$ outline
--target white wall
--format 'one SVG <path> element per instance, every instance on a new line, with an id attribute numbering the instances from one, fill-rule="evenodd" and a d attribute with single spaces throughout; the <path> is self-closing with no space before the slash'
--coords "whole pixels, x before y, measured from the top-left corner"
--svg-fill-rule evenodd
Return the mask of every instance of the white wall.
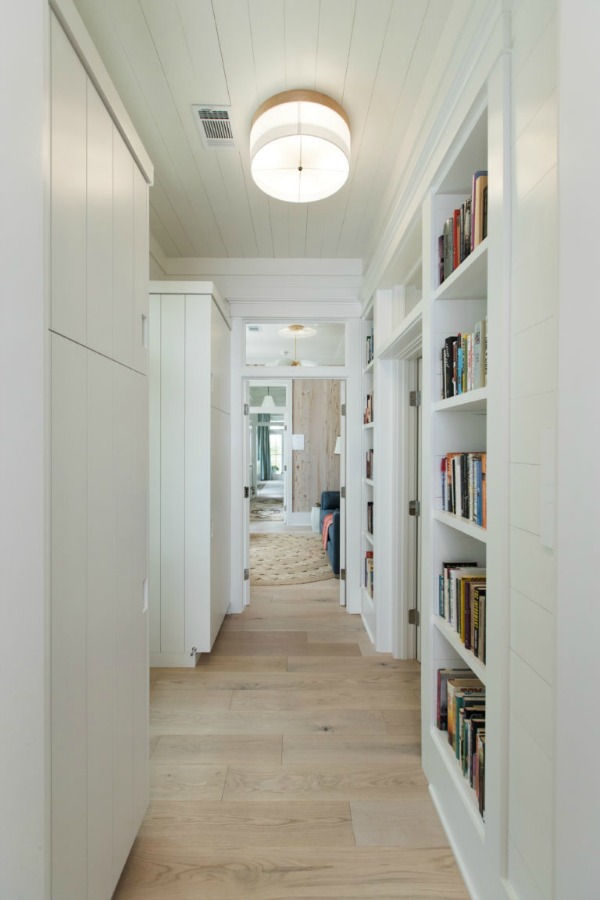
<path id="1" fill-rule="evenodd" d="M 46 639 L 47 616 L 45 562 L 45 461 L 46 443 L 45 410 L 46 373 L 44 200 L 46 175 L 44 167 L 47 48 L 47 8 L 44 0 L 22 0 L 5 13 L 5 27 L 0 28 L 0 105 L 3 137 L 0 141 L 0 197 L 3 211 L 0 220 L 0 609 L 0 719 L 3 733 L 0 777 L 0 896 L 17 900 L 42 900 L 48 896 L 47 683 L 48 657 Z"/>
<path id="2" fill-rule="evenodd" d="M 554 731 L 556 565 L 554 551 L 542 544 L 540 504 L 541 452 L 544 431 L 556 428 L 558 267 L 557 148 L 557 28 L 556 3 L 551 0 L 518 0 L 513 4 L 512 29 L 513 58 L 511 362 L 510 401 L 510 615 L 509 822 L 509 880 L 521 900 L 538 900 L 553 897 Z"/>
<path id="3" fill-rule="evenodd" d="M 598 512 L 600 508 L 600 473 L 598 462 L 600 419 L 597 412 L 599 377 L 597 342 L 600 331 L 600 307 L 597 296 L 598 266 L 597 228 L 600 181 L 597 159 L 600 134 L 600 108 L 597 97 L 600 74 L 598 39 L 600 32 L 600 5 L 594 0 L 561 0 L 559 7 L 559 96 L 560 118 L 559 161 L 559 325 L 558 406 L 561 425 L 558 444 L 558 599 L 556 619 L 556 674 L 557 694 L 556 767 L 557 773 L 555 834 L 556 856 L 556 897 L 595 900 L 600 894 L 600 779 L 598 761 L 600 722 L 597 714 L 600 631 L 598 604 Z M 572 728 L 574 722 L 582 722 L 582 728 Z"/>

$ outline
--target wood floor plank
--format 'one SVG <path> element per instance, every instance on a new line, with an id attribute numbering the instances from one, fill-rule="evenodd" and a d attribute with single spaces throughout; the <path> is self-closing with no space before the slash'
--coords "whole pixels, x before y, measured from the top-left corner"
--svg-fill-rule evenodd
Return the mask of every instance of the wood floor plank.
<path id="1" fill-rule="evenodd" d="M 282 765 L 269 767 L 229 766 L 223 799 L 275 800 L 284 798 L 290 800 L 334 800 L 375 799 L 380 800 L 413 796 L 421 791 L 426 782 L 419 762 L 411 758 L 407 762 L 399 761 L 393 764 L 328 764 Z"/>
<path id="2" fill-rule="evenodd" d="M 362 734 L 343 735 L 323 733 L 315 735 L 284 735 L 283 740 L 283 749 L 282 762 L 286 764 L 331 763 L 351 763 L 396 764 L 410 759 L 416 767 L 420 765 L 420 742 L 406 740 L 401 736 Z"/>
<path id="3" fill-rule="evenodd" d="M 179 709 L 189 709 L 209 711 L 228 709 L 234 694 L 233 690 L 210 689 L 202 686 L 198 690 L 188 691 L 173 689 L 160 685 L 153 693 L 153 710 L 168 709 L 172 710 Z"/>
<path id="4" fill-rule="evenodd" d="M 287 663 L 288 657 L 284 654 L 267 656 L 255 655 L 243 657 L 220 656 L 211 654 L 202 654 L 195 670 L 206 671 L 265 672 L 282 672 L 287 671 Z"/>
<path id="5" fill-rule="evenodd" d="M 148 848 L 159 847 L 162 860 L 177 859 L 182 853 L 193 852 L 198 848 L 220 850 L 265 847 L 336 847 L 355 846 L 355 842 L 349 802 L 295 801 L 245 801 L 191 802 L 178 800 L 153 802 L 148 811 L 138 838 Z"/>
<path id="6" fill-rule="evenodd" d="M 271 765 L 281 761 L 282 739 L 279 735 L 203 735 L 199 737 L 192 735 L 164 735 L 159 738 L 153 757 L 153 763 L 205 764 L 248 764 L 254 761 L 264 764 L 268 761 Z"/>
<path id="7" fill-rule="evenodd" d="M 152 800 L 220 800 L 223 793 L 227 771 L 227 766 L 194 764 L 190 765 L 157 763 L 153 761 L 150 778 L 150 795 Z"/>
<path id="8" fill-rule="evenodd" d="M 232 900 L 381 900 L 468 900 L 468 894 L 449 849 L 379 848 L 350 847 L 337 849 L 228 851 L 208 853 L 183 854 L 178 862 L 166 863 L 137 841 L 113 900 Z"/>
<path id="9" fill-rule="evenodd" d="M 275 735 L 326 732 L 354 734 L 358 732 L 390 734 L 381 711 L 361 711 L 329 710 L 263 711 L 258 716 L 255 711 L 241 710 L 198 713 L 191 711 L 151 710 L 150 727 L 152 735 L 235 735 L 256 734 Z"/>
<path id="10" fill-rule="evenodd" d="M 416 739 L 420 739 L 421 722 L 420 711 L 410 710 L 383 710 L 382 714 L 386 723 L 387 729 L 390 734 L 407 736 L 412 735 Z"/>
<path id="11" fill-rule="evenodd" d="M 221 671 L 193 670 L 193 676 L 165 676 L 154 683 L 154 699 L 159 698 L 159 692 L 173 692 L 173 701 L 177 702 L 177 692 L 200 692 L 208 690 L 232 691 L 237 690 L 294 690 L 310 688 L 330 689 L 335 687 L 386 686 L 402 688 L 405 684 L 419 688 L 419 673 L 397 669 L 380 669 L 372 668 L 355 673 L 351 671 L 328 672 L 312 671 L 252 673 Z"/>
<path id="12" fill-rule="evenodd" d="M 374 656 L 361 656 L 350 663 L 345 659 L 333 658 L 328 656 L 308 658 L 304 656 L 297 656 L 292 653 L 287 657 L 287 670 L 291 672 L 307 671 L 328 672 L 351 672 L 357 676 L 359 672 L 367 671 L 390 670 L 406 671 L 420 674 L 420 667 L 413 661 L 397 660 L 387 654 L 378 654 Z"/>
<path id="13" fill-rule="evenodd" d="M 230 709 L 274 710 L 315 709 L 380 710 L 387 709 L 395 703 L 402 709 L 420 709 L 419 691 L 411 685 L 401 692 L 394 688 L 375 686 L 348 687 L 340 687 L 325 689 L 316 689 L 306 688 L 291 692 L 282 690 L 244 691 L 233 691 Z"/>
<path id="14" fill-rule="evenodd" d="M 354 801 L 350 804 L 352 812 L 352 818 L 357 845 L 379 847 L 385 846 L 408 847 L 447 847 L 447 839 L 428 791 L 425 787 L 419 796 L 396 800 L 374 801 Z"/>

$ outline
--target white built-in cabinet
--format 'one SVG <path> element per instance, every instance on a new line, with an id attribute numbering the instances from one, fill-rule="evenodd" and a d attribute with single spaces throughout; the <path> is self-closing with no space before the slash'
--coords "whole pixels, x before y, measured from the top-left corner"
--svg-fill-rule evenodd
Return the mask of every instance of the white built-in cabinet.
<path id="1" fill-rule="evenodd" d="M 144 814 L 148 799 L 148 667 L 147 556 L 148 433 L 147 349 L 143 341 L 147 311 L 148 235 L 148 174 L 142 172 L 59 20 L 51 16 L 50 351 L 50 459 L 51 841 L 51 897 L 63 900 L 110 900 Z"/>
<path id="2" fill-rule="evenodd" d="M 199 652 L 210 652 L 230 603 L 230 327 L 227 311 L 211 283 L 173 284 L 154 282 L 150 298 L 150 572 L 149 587 L 151 664 L 158 666 L 195 666 Z"/>

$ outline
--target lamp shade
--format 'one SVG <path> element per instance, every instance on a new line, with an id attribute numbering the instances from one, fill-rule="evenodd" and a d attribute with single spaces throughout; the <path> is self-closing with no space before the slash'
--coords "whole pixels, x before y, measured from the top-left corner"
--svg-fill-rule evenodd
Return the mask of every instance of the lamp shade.
<path id="1" fill-rule="evenodd" d="M 264 396 L 261 405 L 261 410 L 272 410 L 276 409 L 276 404 L 275 404 L 273 396 L 269 394 Z"/>
<path id="2" fill-rule="evenodd" d="M 314 91 L 294 90 L 277 94 L 261 105 L 254 116 L 250 134 L 250 152 L 252 177 L 259 188 L 274 198 L 290 202 L 311 202 L 325 198 L 337 192 L 346 181 L 349 173 L 350 135 L 348 119 L 342 107 L 330 97 Z"/>

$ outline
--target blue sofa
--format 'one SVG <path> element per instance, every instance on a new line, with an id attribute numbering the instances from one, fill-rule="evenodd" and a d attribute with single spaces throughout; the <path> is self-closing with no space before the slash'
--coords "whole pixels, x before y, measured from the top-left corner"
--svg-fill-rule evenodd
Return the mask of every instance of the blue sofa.
<path id="1" fill-rule="evenodd" d="M 323 491 L 321 497 L 320 526 L 322 531 L 324 517 L 329 513 L 333 513 L 333 521 L 328 530 L 327 552 L 334 575 L 339 576 L 340 570 L 340 491 Z"/>

